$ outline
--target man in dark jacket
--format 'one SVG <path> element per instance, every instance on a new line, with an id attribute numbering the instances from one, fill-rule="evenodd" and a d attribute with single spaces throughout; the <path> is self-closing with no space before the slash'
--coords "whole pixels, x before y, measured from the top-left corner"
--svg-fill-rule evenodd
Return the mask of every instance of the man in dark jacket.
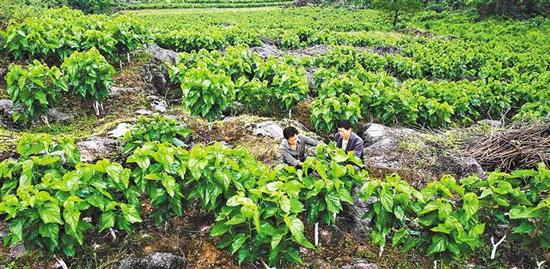
<path id="1" fill-rule="evenodd" d="M 351 122 L 347 120 L 342 120 L 337 123 L 338 132 L 334 138 L 336 142 L 338 147 L 343 149 L 347 152 L 353 152 L 356 156 L 362 160 L 363 154 L 363 149 L 364 143 L 362 139 L 356 134 L 352 131 L 351 126 Z"/>

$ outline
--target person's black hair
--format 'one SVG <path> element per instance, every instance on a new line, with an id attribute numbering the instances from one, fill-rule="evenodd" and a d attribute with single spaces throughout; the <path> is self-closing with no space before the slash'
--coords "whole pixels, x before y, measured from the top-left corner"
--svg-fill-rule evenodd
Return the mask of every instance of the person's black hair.
<path id="1" fill-rule="evenodd" d="M 294 127 L 287 127 L 283 130 L 283 134 L 284 138 L 288 140 L 289 138 L 299 134 L 298 130 Z"/>
<path id="2" fill-rule="evenodd" d="M 350 121 L 348 120 L 342 120 L 337 123 L 337 128 L 343 128 L 347 130 L 351 129 L 352 125 Z"/>

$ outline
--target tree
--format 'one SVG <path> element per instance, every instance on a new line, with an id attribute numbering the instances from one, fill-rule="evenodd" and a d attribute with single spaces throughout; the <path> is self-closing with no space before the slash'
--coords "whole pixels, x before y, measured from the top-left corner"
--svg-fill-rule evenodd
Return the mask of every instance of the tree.
<path id="1" fill-rule="evenodd" d="M 80 9 L 86 13 L 111 13 L 115 11 L 121 7 L 121 1 L 117 0 L 68 0 L 68 5 L 76 9 Z"/>
<path id="2" fill-rule="evenodd" d="M 406 13 L 411 13 L 416 11 L 420 9 L 423 3 L 419 0 L 375 0 L 373 5 L 377 8 L 387 11 L 390 15 L 392 19 L 392 24 L 394 28 L 396 27 L 400 16 Z"/>
<path id="3" fill-rule="evenodd" d="M 512 18 L 521 19 L 529 18 L 537 16 L 550 16 L 550 0 L 471 0 L 467 2 L 476 8 L 481 17 L 493 16 L 493 15 Z"/>

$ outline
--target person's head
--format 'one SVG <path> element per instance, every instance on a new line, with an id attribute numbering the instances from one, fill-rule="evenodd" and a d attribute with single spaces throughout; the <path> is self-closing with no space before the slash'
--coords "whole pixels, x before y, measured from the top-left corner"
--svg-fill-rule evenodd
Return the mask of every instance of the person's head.
<path id="1" fill-rule="evenodd" d="M 286 127 L 283 131 L 283 135 L 286 140 L 288 141 L 289 145 L 295 145 L 297 141 L 298 135 L 299 133 L 297 129 L 293 127 Z"/>
<path id="2" fill-rule="evenodd" d="M 351 122 L 348 120 L 342 120 L 337 123 L 337 125 L 338 131 L 342 138 L 345 139 L 349 139 L 351 135 L 352 130 L 351 127 Z"/>

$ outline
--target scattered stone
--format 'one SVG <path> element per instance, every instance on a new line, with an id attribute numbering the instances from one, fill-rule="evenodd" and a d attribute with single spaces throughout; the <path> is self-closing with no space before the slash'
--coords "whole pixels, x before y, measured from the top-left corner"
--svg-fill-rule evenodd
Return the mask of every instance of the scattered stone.
<path id="1" fill-rule="evenodd" d="M 111 87 L 109 93 L 109 97 L 114 97 L 119 96 L 123 94 L 130 93 L 134 93 L 139 91 L 139 89 L 138 88 L 130 87 L 113 87 L 115 86 Z"/>
<path id="2" fill-rule="evenodd" d="M 340 269 L 378 269 L 379 267 L 375 264 L 368 261 L 364 259 L 355 259 L 351 264 L 340 267 Z"/>
<path id="3" fill-rule="evenodd" d="M 94 136 L 82 141 L 77 142 L 77 147 L 81 154 L 81 162 L 92 162 L 100 159 L 107 158 L 111 157 L 111 156 L 120 152 L 120 145 L 118 141 L 112 138 L 104 137 L 98 137 Z"/>
<path id="4" fill-rule="evenodd" d="M 169 253 L 153 253 L 141 258 L 127 258 L 120 261 L 118 269 L 132 269 L 136 268 L 151 269 L 178 269 L 187 268 L 187 260 L 184 256 L 179 256 Z"/>
<path id="5" fill-rule="evenodd" d="M 24 245 L 22 244 L 24 243 L 20 243 L 16 245 L 9 248 L 9 253 L 8 255 L 13 258 L 17 258 L 23 256 L 26 250 Z"/>
<path id="6" fill-rule="evenodd" d="M 273 44 L 264 43 L 260 46 L 250 48 L 250 51 L 256 53 L 261 57 L 264 59 L 266 59 L 271 56 L 275 57 L 279 57 L 283 56 L 284 52 L 280 50 Z"/>
<path id="7" fill-rule="evenodd" d="M 11 124 L 12 123 L 13 107 L 13 103 L 11 100 L 3 99 L 1 100 L 0 101 L 0 123 L 7 126 Z"/>
<path id="8" fill-rule="evenodd" d="M 503 126 L 503 122 L 495 120 L 486 119 L 478 122 L 478 124 L 485 124 L 491 126 L 493 128 L 499 128 Z"/>
<path id="9" fill-rule="evenodd" d="M 67 113 L 62 112 L 55 108 L 53 108 L 49 110 L 47 115 L 48 117 L 49 122 L 57 122 L 61 123 L 71 121 L 74 117 L 74 115 Z"/>
<path id="10" fill-rule="evenodd" d="M 8 69 L 7 67 L 0 67 L 0 77 L 5 77 L 6 73 L 7 75 Z"/>
<path id="11" fill-rule="evenodd" d="M 122 136 L 129 130 L 132 125 L 128 123 L 122 122 L 124 123 L 119 123 L 116 127 L 116 128 L 108 132 L 107 133 L 108 136 L 112 138 L 118 138 Z"/>
<path id="12" fill-rule="evenodd" d="M 294 0 L 293 3 L 295 6 L 300 7 L 300 6 L 313 5 L 315 6 L 321 4 L 321 1 L 319 0 Z"/>
<path id="13" fill-rule="evenodd" d="M 168 104 L 167 103 L 165 100 L 158 96 L 150 95 L 152 96 L 147 96 L 147 99 L 149 103 L 149 106 L 155 111 L 163 113 L 167 111 Z"/>
<path id="14" fill-rule="evenodd" d="M 1 99 L 0 102 L 0 113 L 4 114 L 11 113 L 12 113 L 13 106 L 13 102 L 11 100 L 5 99 Z"/>
<path id="15" fill-rule="evenodd" d="M 158 60 L 162 62 L 167 62 L 173 65 L 176 64 L 179 53 L 176 52 L 172 50 L 165 49 L 161 47 L 154 43 L 149 45 L 148 50 L 153 56 L 156 60 Z"/>
<path id="16" fill-rule="evenodd" d="M 394 54 L 401 52 L 401 50 L 400 48 L 393 46 L 388 45 L 384 46 L 375 46 L 374 49 L 375 52 L 381 55 Z"/>
<path id="17" fill-rule="evenodd" d="M 7 223 L 0 221 L 0 239 L 1 239 L 7 235 L 8 233 L 9 232 Z"/>
<path id="18" fill-rule="evenodd" d="M 351 217 L 353 221 L 351 227 L 354 234 L 362 238 L 368 238 L 368 234 L 370 230 L 371 224 L 370 226 L 371 219 L 365 219 L 364 216 L 368 211 L 369 206 L 377 201 L 377 197 L 371 197 L 365 201 L 359 198 L 359 192 L 362 186 L 356 186 L 352 192 L 354 203 L 350 205 L 345 204 L 345 213 Z"/>
<path id="19" fill-rule="evenodd" d="M 169 97 L 175 99 L 181 98 L 181 91 L 178 87 L 174 87 L 169 78 L 168 73 L 169 69 L 165 62 L 157 59 L 152 59 L 152 60 L 143 65 L 141 74 L 144 80 L 147 84 L 148 88 L 153 90 L 160 95 Z"/>
<path id="20" fill-rule="evenodd" d="M 333 49 L 332 48 L 332 47 L 325 45 L 313 45 L 315 46 L 308 47 L 301 49 L 289 50 L 287 53 L 291 55 L 300 56 L 305 56 L 303 55 L 310 56 L 315 56 L 325 54 Z"/>
<path id="21" fill-rule="evenodd" d="M 283 129 L 288 126 L 292 126 L 298 129 L 300 133 L 308 136 L 311 138 L 318 140 L 322 140 L 320 137 L 313 133 L 308 132 L 306 128 L 302 124 L 295 120 L 285 119 L 280 120 L 262 120 L 248 124 L 247 129 L 251 132 L 253 136 L 264 136 L 272 138 L 278 141 L 283 140 Z"/>
<path id="22" fill-rule="evenodd" d="M 281 140 L 283 137 L 283 128 L 277 123 L 273 121 L 263 121 L 265 122 L 261 122 L 254 124 L 254 128 L 252 130 L 252 135 L 260 135 L 269 137 L 273 138 L 277 140 Z"/>
<path id="23" fill-rule="evenodd" d="M 271 56 L 277 58 L 282 57 L 286 55 L 291 55 L 299 57 L 302 56 L 313 56 L 325 54 L 330 51 L 332 47 L 325 45 L 316 45 L 309 47 L 298 49 L 288 50 L 284 51 L 279 49 L 275 44 L 268 43 L 264 43 L 260 46 L 250 48 L 250 51 L 256 53 L 261 57 L 265 59 Z"/>
<path id="24" fill-rule="evenodd" d="M 135 110 L 135 114 L 140 115 L 150 115 L 155 114 L 151 111 L 146 109 L 140 109 L 136 111 Z"/>

